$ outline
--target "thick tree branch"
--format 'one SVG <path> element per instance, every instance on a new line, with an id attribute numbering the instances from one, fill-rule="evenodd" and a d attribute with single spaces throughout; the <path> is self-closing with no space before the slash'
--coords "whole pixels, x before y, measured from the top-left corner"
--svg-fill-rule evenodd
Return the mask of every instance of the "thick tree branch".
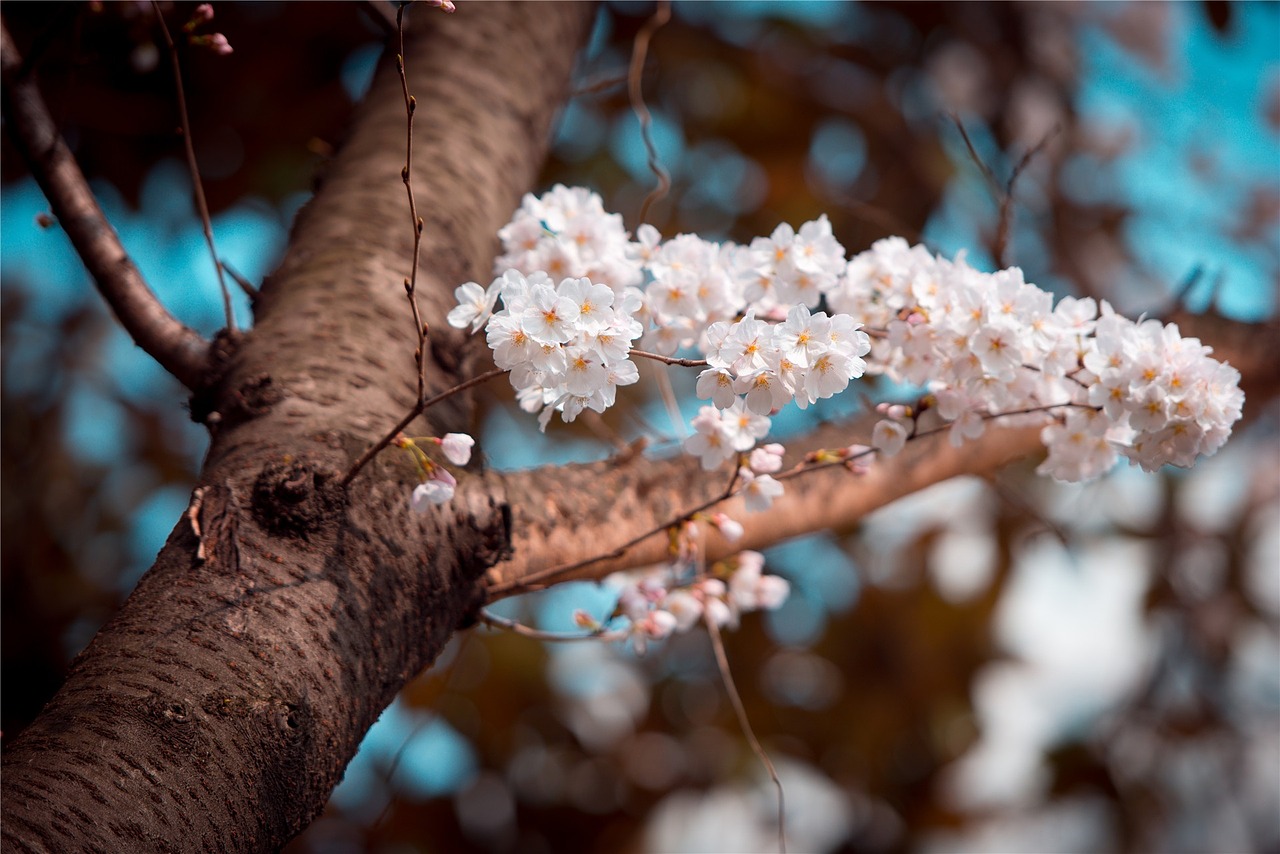
<path id="1" fill-rule="evenodd" d="M 256 320 L 207 398 L 220 423 L 201 476 L 202 491 L 129 601 L 73 665 L 66 683 L 39 718 L 5 748 L 2 799 L 5 851 L 275 851 L 319 812 L 365 732 L 405 682 L 433 660 L 458 625 L 479 606 L 477 580 L 509 547 L 509 510 L 495 496 L 472 490 L 428 514 L 408 510 L 415 471 L 395 454 L 382 455 L 345 486 L 340 482 L 351 461 L 408 411 L 417 397 L 414 346 L 402 284 L 413 241 L 403 223 L 404 108 L 392 57 L 385 57 L 343 148 L 330 164 L 315 198 L 299 215 L 283 265 L 265 282 L 255 304 Z M 498 230 L 537 177 L 553 116 L 568 88 L 572 60 L 595 12 L 590 5 L 496 3 L 471 5 L 455 16 L 417 15 L 406 37 L 407 71 L 418 102 L 413 181 L 424 223 L 419 284 L 424 319 L 444 319 L 456 283 L 489 275 Z M 473 375 L 474 348 L 441 321 L 426 354 L 428 394 L 438 393 Z M 419 432 L 469 428 L 470 405 L 462 393 L 436 406 Z"/>
<path id="2" fill-rule="evenodd" d="M 14 141 L 49 201 L 54 214 L 109 305 L 135 342 L 188 388 L 196 391 L 208 380 L 212 347 L 200 335 L 174 318 L 156 298 L 104 216 L 74 158 L 62 140 L 31 75 L 23 75 L 22 60 L 6 28 L 0 25 L 0 61 L 3 71 L 4 117 Z"/>
<path id="3" fill-rule="evenodd" d="M 664 561 L 669 543 L 663 535 L 652 536 L 619 555 L 546 578 L 547 570 L 613 552 L 617 546 L 717 496 L 729 476 L 706 475 L 695 458 L 684 456 L 663 460 L 640 458 L 488 476 L 497 480 L 514 512 L 513 557 L 491 568 L 486 576 L 489 601 L 569 579 L 601 579 L 613 571 Z M 744 525 L 744 540 L 731 546 L 716 531 L 708 531 L 708 558 L 714 560 L 745 548 L 760 548 L 806 533 L 853 525 L 866 514 L 925 487 L 962 474 L 986 474 L 1012 461 L 1038 452 L 1040 426 L 1002 427 L 993 424 L 981 438 L 954 449 L 944 433 L 914 441 L 897 457 L 875 461 L 866 475 L 855 475 L 838 466 L 806 474 L 788 481 L 786 494 L 765 514 L 748 514 L 737 497 L 717 506 Z M 810 450 L 844 447 L 867 439 L 871 431 L 869 420 L 856 423 L 826 426 L 805 437 L 788 442 L 789 463 L 795 464 Z"/>

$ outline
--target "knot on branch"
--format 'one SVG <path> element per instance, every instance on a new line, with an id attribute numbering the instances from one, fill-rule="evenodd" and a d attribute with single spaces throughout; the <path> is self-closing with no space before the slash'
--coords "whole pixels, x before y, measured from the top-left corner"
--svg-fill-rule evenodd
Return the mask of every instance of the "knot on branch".
<path id="1" fill-rule="evenodd" d="M 253 494 L 253 510 L 255 517 L 262 526 L 276 534 L 305 537 L 318 530 L 328 521 L 338 514 L 344 503 L 344 492 L 335 471 L 318 469 L 303 460 L 287 460 L 266 465 L 255 482 Z"/>

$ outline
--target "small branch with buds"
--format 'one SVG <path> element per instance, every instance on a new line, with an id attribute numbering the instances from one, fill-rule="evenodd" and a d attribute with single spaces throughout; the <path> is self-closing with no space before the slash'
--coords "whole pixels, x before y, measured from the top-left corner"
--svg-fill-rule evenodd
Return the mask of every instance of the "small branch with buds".
<path id="1" fill-rule="evenodd" d="M 204 236 L 214 266 L 222 297 L 227 331 L 234 333 L 236 329 L 230 294 L 215 245 L 210 216 L 194 149 L 180 63 L 177 48 L 168 28 L 158 0 L 151 0 L 168 51 L 174 78 L 186 162 L 192 183 L 194 200 L 200 217 Z M 200 25 L 212 19 L 213 15 L 212 7 L 208 3 L 198 6 L 194 16 L 183 28 L 189 35 Z M 228 54 L 232 50 L 226 39 L 221 33 L 210 36 L 188 36 L 193 40 L 200 39 L 219 54 Z"/>
<path id="2" fill-rule="evenodd" d="M 414 354 L 417 373 L 417 399 L 420 403 L 425 398 L 425 381 L 426 361 L 425 350 L 428 327 L 422 320 L 417 300 L 416 284 L 424 222 L 417 212 L 415 195 L 412 184 L 412 162 L 414 117 L 416 109 L 416 99 L 409 92 L 404 56 L 404 13 L 407 6 L 402 6 L 397 10 L 396 21 L 398 38 L 397 69 L 400 78 L 406 114 L 406 159 L 401 175 L 407 195 L 411 225 L 413 232 L 413 251 L 410 277 L 404 279 L 404 286 L 411 309 L 417 338 L 417 347 Z"/>
<path id="3" fill-rule="evenodd" d="M 492 628 L 511 631 L 524 637 L 547 642 L 609 641 L 624 640 L 628 637 L 627 632 L 596 630 L 583 634 L 571 634 L 548 632 L 536 629 L 513 620 L 496 615 L 482 608 L 476 616 L 479 622 Z"/>
<path id="4" fill-rule="evenodd" d="M 649 168 L 658 180 L 658 186 L 647 195 L 642 204 L 639 215 L 640 223 L 646 222 L 650 207 L 668 194 L 671 183 L 669 175 L 662 165 L 651 133 L 652 117 L 643 99 L 642 82 L 644 66 L 649 44 L 654 33 L 669 21 L 671 13 L 670 0 L 659 0 L 657 10 L 635 37 L 632 56 L 627 79 L 630 103 L 639 123 L 643 141 L 647 152 Z"/>
<path id="5" fill-rule="evenodd" d="M 506 370 L 496 368 L 472 378 L 428 399 L 416 403 L 388 433 L 364 452 L 355 462 L 344 476 L 341 482 L 344 487 L 348 485 L 365 465 L 382 450 L 389 446 L 413 421 L 431 407 L 454 395 L 506 374 Z"/>
<path id="6" fill-rule="evenodd" d="M 1012 223 L 1013 211 L 1014 187 L 1021 174 L 1029 164 L 1062 129 L 1057 124 L 1035 145 L 1023 154 L 1004 183 L 999 181 L 990 167 L 980 156 L 960 118 L 954 114 L 948 114 L 960 134 L 970 156 L 990 185 L 992 194 L 999 206 L 997 230 L 993 246 L 993 257 L 1001 268 L 1009 266 L 1006 258 Z"/>

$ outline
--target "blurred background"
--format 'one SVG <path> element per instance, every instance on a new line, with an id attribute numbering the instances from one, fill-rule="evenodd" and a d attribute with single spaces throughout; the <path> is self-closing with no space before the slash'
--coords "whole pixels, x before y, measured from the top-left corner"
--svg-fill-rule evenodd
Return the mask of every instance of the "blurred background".
<path id="1" fill-rule="evenodd" d="M 1280 232 L 1280 5 L 1249 3 L 1041 4 L 675 3 L 672 21 L 654 36 L 644 82 L 657 146 L 674 188 L 649 214 L 660 231 L 742 241 L 826 213 L 850 255 L 893 233 L 991 270 L 1000 259 L 1054 293 L 1106 298 L 1127 314 L 1175 318 L 1245 372 L 1246 417 L 1225 449 L 1190 472 L 1118 469 L 1097 484 L 1067 486 L 1033 476 L 1033 464 L 937 486 L 837 531 L 771 549 L 767 567 L 791 581 L 793 596 L 780 611 L 748 617 L 724 642 L 750 717 L 786 784 L 790 843 L 796 851 L 1280 851 L 1280 416 L 1275 351 Z M 680 636 L 639 658 L 623 647 L 543 644 L 519 637 L 472 630 L 408 688 L 373 729 L 323 816 L 288 851 L 759 851 L 776 845 L 774 792 L 735 724 L 705 635 Z M 7 138 L 2 153 L 2 300 L 3 738 L 13 738 L 53 693 L 70 661 L 135 585 L 187 503 L 206 443 L 177 386 L 114 325 L 59 229 L 38 224 L 47 205 Z M 388 4 L 219 4 L 209 30 L 225 33 L 235 53 L 182 49 L 195 144 L 221 256 L 255 284 L 280 259 L 290 222 L 367 86 L 378 58 Z M 127 247 L 170 310 L 207 335 L 221 326 L 221 304 L 182 158 L 172 77 L 149 4 L 5 4 L 4 17 L 22 52 L 35 63 L 49 106 Z M 653 4 L 604 4 L 537 191 L 559 182 L 595 188 L 632 228 L 653 181 L 623 81 L 633 42 Z M 545 435 L 493 385 L 485 402 L 479 445 L 499 468 L 602 457 L 645 424 L 665 438 L 679 437 L 649 381 L 603 420 L 555 426 Z M 549 630 L 568 629 L 574 607 L 608 608 L 605 592 L 574 584 L 508 604 L 503 612 Z M 999 198 L 950 117 L 955 116 L 1000 186 L 1034 148 L 1013 189 L 1011 239 L 997 260 Z M 855 409 L 850 399 L 776 421 L 782 434 Z M 194 3 L 164 6 L 171 30 L 190 18 Z M 671 375 L 689 414 L 691 377 Z M 485 14 L 464 1 L 458 16 Z"/>

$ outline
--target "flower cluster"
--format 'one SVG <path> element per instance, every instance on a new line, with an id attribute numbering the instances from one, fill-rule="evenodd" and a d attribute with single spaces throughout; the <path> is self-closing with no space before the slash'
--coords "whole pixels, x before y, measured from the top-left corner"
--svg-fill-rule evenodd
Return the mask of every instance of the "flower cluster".
<path id="1" fill-rule="evenodd" d="M 802 408 L 843 391 L 866 371 L 928 389 L 927 407 L 951 425 L 950 440 L 957 445 L 982 435 L 989 418 L 1018 412 L 1026 423 L 1053 421 L 1042 433 L 1050 455 L 1041 470 L 1063 480 L 1085 480 L 1105 472 L 1121 454 L 1148 469 L 1213 453 L 1225 440 L 1243 405 L 1235 370 L 1210 358 L 1208 348 L 1155 321 L 1132 323 L 1091 299 L 1060 299 L 1025 281 L 1017 267 L 987 274 L 892 237 L 847 261 L 825 216 L 794 229 L 786 224 L 744 246 L 681 235 L 665 241 L 647 224 L 630 241 L 618 215 L 606 213 L 598 194 L 557 186 L 541 197 L 528 196 L 501 234 L 504 251 L 495 264 L 499 276 L 487 290 L 474 282 L 459 287 L 451 325 L 485 328 L 499 368 L 509 369 L 522 406 L 546 424 L 554 410 L 570 421 L 585 408 L 601 411 L 613 402 L 617 387 L 637 380 L 630 356 L 633 342 L 664 355 L 696 349 L 706 362 L 697 382 L 697 395 L 713 404 L 700 410 L 685 448 L 710 469 L 751 448 L 768 433 L 769 416 L 791 401 Z M 914 413 L 895 410 L 875 428 L 872 444 L 881 455 L 895 454 L 915 432 Z"/>
<path id="2" fill-rule="evenodd" d="M 456 326 L 487 324 L 487 339 L 497 367 L 510 371 L 510 379 L 523 409 L 540 414 L 540 424 L 544 430 L 553 412 L 559 411 L 566 422 L 573 421 L 584 408 L 602 412 L 615 402 L 617 387 L 638 381 L 637 366 L 628 359 L 632 341 L 642 333 L 641 323 L 633 317 L 639 294 L 632 289 L 619 298 L 611 288 L 584 278 L 566 278 L 555 284 L 545 273 L 535 272 L 527 277 L 510 269 L 483 293 L 475 283 L 467 283 L 456 290 L 460 305 L 450 313 L 449 322 Z M 502 309 L 489 315 L 497 297 L 502 297 Z"/>
<path id="3" fill-rule="evenodd" d="M 1054 409 L 1063 417 L 1042 431 L 1050 455 L 1039 471 L 1063 480 L 1087 480 L 1106 472 L 1121 453 L 1150 470 L 1168 463 L 1184 466 L 1222 446 L 1243 403 L 1236 370 L 1209 357 L 1210 349 L 1179 334 L 1177 327 L 1150 320 L 1135 324 L 1091 299 L 1062 298 L 1055 307 L 1051 294 L 1025 281 L 1017 267 L 987 274 L 891 237 L 852 259 L 838 288 L 828 294 L 829 305 L 885 333 L 873 342 L 869 370 L 884 373 L 896 380 L 928 387 L 938 414 L 951 425 L 951 442 L 957 446 L 984 433 L 986 418 L 1003 412 Z M 898 411 L 877 426 L 873 444 L 884 453 L 896 453 L 912 430 L 911 418 Z"/>
<path id="4" fill-rule="evenodd" d="M 539 198 L 527 193 L 511 221 L 498 232 L 505 252 L 495 260 L 495 271 L 499 274 L 511 269 L 530 274 L 540 270 L 555 279 L 584 277 L 599 283 L 607 283 L 619 293 L 626 287 L 641 283 L 640 265 L 633 256 L 632 247 L 620 215 L 606 213 L 600 196 L 583 188 L 569 188 L 558 185 Z"/>
<path id="5" fill-rule="evenodd" d="M 736 627 L 742 614 L 760 609 L 775 609 L 785 602 L 790 592 L 789 582 L 779 576 L 763 574 L 764 558 L 759 552 L 743 551 L 734 557 L 716 564 L 710 574 L 677 584 L 673 568 L 665 566 L 611 575 L 605 583 L 619 590 L 619 598 L 613 616 L 625 621 L 627 634 L 637 652 L 643 653 L 649 641 L 665 638 L 674 632 L 687 631 L 701 620 L 709 621 L 717 627 Z M 599 625 L 580 612 L 576 621 L 585 628 L 598 629 Z"/>
<path id="6" fill-rule="evenodd" d="M 601 411 L 613 403 L 615 386 L 635 381 L 637 374 L 627 357 L 634 339 L 664 355 L 695 347 L 706 356 L 707 368 L 698 380 L 698 395 L 727 411 L 741 401 L 754 415 L 767 416 L 793 399 L 801 408 L 842 391 L 867 368 L 862 358 L 870 349 L 869 338 L 850 317 L 810 311 L 837 283 L 845 258 L 825 216 L 795 231 L 785 223 L 748 247 L 712 243 L 690 234 L 664 242 L 652 226 L 641 226 L 637 242 L 629 243 L 619 216 L 605 213 L 599 195 L 558 185 L 542 197 L 527 196 L 511 222 L 499 232 L 505 251 L 495 262 L 499 276 L 487 289 L 474 282 L 459 286 L 448 322 L 455 327 L 485 328 L 498 367 L 510 370 L 523 408 L 541 414 L 544 429 L 553 410 L 570 422 L 584 407 Z M 741 431 L 724 444 L 719 460 L 749 448 L 767 432 L 765 428 L 744 445 Z M 714 433 L 695 420 L 694 429 L 716 441 Z M 570 276 L 554 286 L 551 276 Z M 504 307 L 493 312 L 500 296 Z"/>
<path id="7" fill-rule="evenodd" d="M 1091 336 L 1084 341 L 1080 377 L 1085 399 L 1098 411 L 1070 414 L 1065 424 L 1045 427 L 1044 440 L 1051 452 L 1040 470 L 1049 473 L 1084 471 L 1086 477 L 1105 471 L 1112 462 L 1102 444 L 1120 442 L 1123 453 L 1146 471 L 1155 471 L 1166 463 L 1189 468 L 1198 457 L 1214 453 L 1229 437 L 1233 423 L 1242 415 L 1243 395 L 1238 386 L 1239 374 L 1234 368 L 1210 358 L 1211 349 L 1193 338 L 1182 338 L 1176 325 L 1149 319 L 1138 324 L 1111 311 L 1105 301 Z"/>
<path id="8" fill-rule="evenodd" d="M 804 304 L 792 305 L 784 322 L 774 324 L 756 320 L 752 311 L 732 324 L 722 321 L 711 324 L 705 334 L 708 367 L 699 377 L 697 391 L 700 398 L 710 398 L 717 407 L 728 408 L 739 394 L 744 395 L 747 408 L 760 415 L 768 415 L 794 399 L 799 409 L 843 391 L 852 379 L 863 375 L 867 365 L 861 357 L 870 352 L 870 338 L 848 314 L 828 317 L 824 311 L 813 315 Z"/>

